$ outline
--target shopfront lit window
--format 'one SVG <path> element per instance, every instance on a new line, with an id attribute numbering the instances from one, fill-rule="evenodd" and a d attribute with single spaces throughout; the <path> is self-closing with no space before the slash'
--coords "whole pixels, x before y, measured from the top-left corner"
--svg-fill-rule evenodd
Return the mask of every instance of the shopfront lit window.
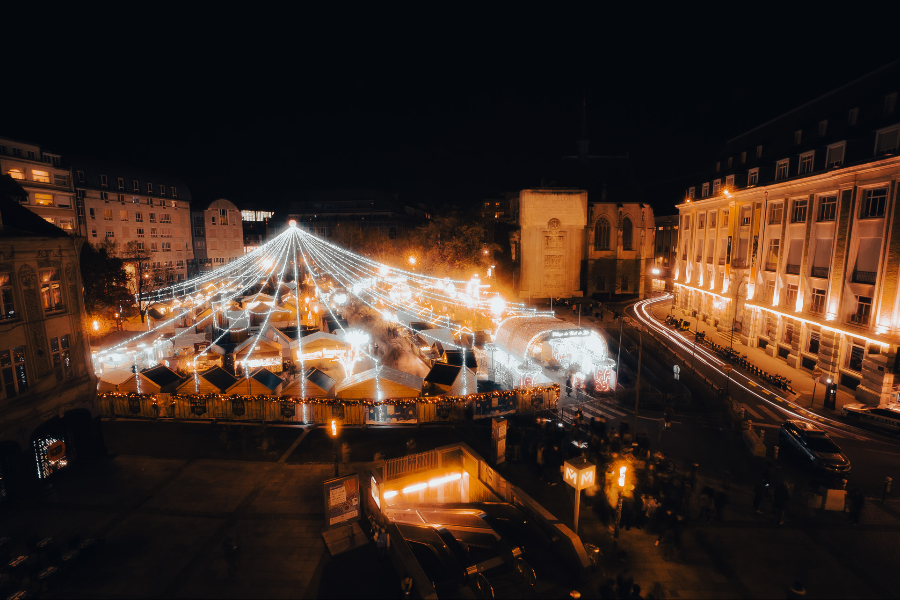
<path id="1" fill-rule="evenodd" d="M 61 289 L 61 283 L 58 269 L 47 269 L 41 271 L 41 293 L 43 305 L 45 310 L 55 310 L 63 308 Z"/>
<path id="2" fill-rule="evenodd" d="M 71 378 L 72 374 L 71 363 L 69 351 L 69 334 L 63 336 L 50 338 L 50 344 L 54 370 L 58 381 Z"/>

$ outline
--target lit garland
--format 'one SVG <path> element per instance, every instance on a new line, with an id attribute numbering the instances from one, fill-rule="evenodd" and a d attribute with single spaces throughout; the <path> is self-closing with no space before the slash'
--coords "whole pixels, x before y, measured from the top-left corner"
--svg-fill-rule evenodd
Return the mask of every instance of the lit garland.
<path id="1" fill-rule="evenodd" d="M 223 402 L 235 400 L 278 403 L 289 402 L 296 404 L 304 404 L 354 406 L 360 405 L 369 406 L 412 404 L 421 404 L 430 405 L 446 403 L 464 403 L 495 399 L 508 400 L 515 400 L 518 394 L 541 394 L 549 392 L 559 395 L 560 385 L 555 383 L 548 386 L 477 393 L 460 396 L 447 396 L 392 398 L 379 401 L 374 399 L 362 399 L 300 398 L 288 396 L 247 395 L 235 394 L 227 395 L 214 393 L 198 394 L 170 394 L 171 403 L 181 400 L 186 402 L 199 401 L 208 403 L 216 401 Z M 103 392 L 98 394 L 99 399 L 133 399 L 146 400 L 158 405 L 159 401 L 156 395 L 152 394 L 132 392 Z"/>

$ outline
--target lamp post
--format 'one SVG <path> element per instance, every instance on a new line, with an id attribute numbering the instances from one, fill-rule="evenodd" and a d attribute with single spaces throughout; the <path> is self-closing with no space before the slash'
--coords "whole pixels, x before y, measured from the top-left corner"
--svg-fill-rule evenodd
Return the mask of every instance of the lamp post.
<path id="1" fill-rule="evenodd" d="M 331 424 L 331 434 L 333 441 L 334 465 L 334 476 L 335 478 L 339 477 L 339 435 L 337 423 L 335 419 L 332 419 Z"/>
<path id="2" fill-rule="evenodd" d="M 810 408 L 812 408 L 814 404 L 815 397 L 815 393 L 818 380 L 825 372 L 820 369 L 815 369 L 812 374 L 814 381 L 814 386 L 811 399 Z"/>
<path id="3" fill-rule="evenodd" d="M 627 471 L 627 466 L 623 466 L 619 468 L 618 489 L 618 496 L 616 516 L 614 532 L 613 553 L 613 557 L 617 555 L 617 550 L 623 503 L 623 499 L 625 488 L 625 478 Z"/>

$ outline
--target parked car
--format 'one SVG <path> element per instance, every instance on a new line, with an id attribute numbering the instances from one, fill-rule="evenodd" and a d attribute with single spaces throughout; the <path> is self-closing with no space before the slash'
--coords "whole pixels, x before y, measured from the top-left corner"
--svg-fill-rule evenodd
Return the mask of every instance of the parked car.
<path id="1" fill-rule="evenodd" d="M 850 474 L 851 468 L 850 461 L 841 451 L 840 447 L 819 427 L 811 423 L 800 420 L 788 420 L 783 423 L 779 432 L 779 446 L 784 450 L 792 449 L 797 451 L 801 457 L 809 460 L 814 470 L 833 475 L 846 476 Z"/>
<path id="2" fill-rule="evenodd" d="M 848 418 L 857 420 L 861 423 L 865 423 L 877 427 L 894 431 L 900 431 L 900 404 L 871 405 L 855 403 L 856 404 L 847 404 L 842 407 L 841 414 Z"/>

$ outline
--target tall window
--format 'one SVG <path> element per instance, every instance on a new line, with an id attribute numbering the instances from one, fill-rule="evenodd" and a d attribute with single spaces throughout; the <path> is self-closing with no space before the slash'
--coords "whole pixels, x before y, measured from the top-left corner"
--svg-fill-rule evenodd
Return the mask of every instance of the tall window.
<path id="1" fill-rule="evenodd" d="M 887 188 L 881 188 L 877 189 L 868 189 L 864 191 L 863 201 L 861 207 L 860 218 L 879 218 L 884 216 L 887 196 Z"/>
<path id="2" fill-rule="evenodd" d="M 15 308 L 12 281 L 12 277 L 10 273 L 0 273 L 0 319 L 7 319 L 15 317 Z"/>
<path id="3" fill-rule="evenodd" d="M 777 204 L 773 204 L 770 213 L 769 224 L 781 224 L 783 216 L 783 204 L 779 203 Z"/>
<path id="4" fill-rule="evenodd" d="M 717 195 L 719 191 L 721 186 L 721 179 L 717 179 L 713 181 L 713 195 Z"/>
<path id="5" fill-rule="evenodd" d="M 125 190 L 124 179 L 120 177 L 118 179 L 117 177 L 117 182 L 118 190 Z"/>
<path id="6" fill-rule="evenodd" d="M 831 221 L 835 220 L 837 199 L 837 196 L 824 196 L 819 198 L 819 208 L 817 220 L 820 221 Z"/>
<path id="7" fill-rule="evenodd" d="M 133 184 L 132 188 L 134 193 L 139 193 L 140 189 L 138 180 L 133 180 Z"/>
<path id="8" fill-rule="evenodd" d="M 747 156 L 747 152 L 745 151 L 741 153 L 741 164 L 744 164 L 746 161 Z"/>
<path id="9" fill-rule="evenodd" d="M 633 229 L 631 220 L 626 216 L 623 221 L 622 232 L 622 240 L 623 250 L 632 250 L 633 240 Z"/>
<path id="10" fill-rule="evenodd" d="M 160 214 L 160 223 L 171 223 L 171 215 L 167 213 L 164 213 Z"/>
<path id="11" fill-rule="evenodd" d="M 779 257 L 780 245 L 780 239 L 776 238 L 770 240 L 766 257 L 765 269 L 768 271 L 776 271 Z"/>
<path id="12" fill-rule="evenodd" d="M 776 174 L 775 179 L 778 180 L 786 179 L 788 175 L 789 159 L 784 159 L 786 160 L 779 161 L 776 166 Z"/>
<path id="13" fill-rule="evenodd" d="M 138 222 L 143 222 L 143 216 L 142 212 L 136 212 L 135 215 L 135 221 Z"/>
<path id="14" fill-rule="evenodd" d="M 2 372 L 3 383 L 7 398 L 12 398 L 27 391 L 29 386 L 28 385 L 27 374 L 25 364 L 25 346 L 20 346 L 9 350 L 0 351 L 0 372 Z"/>
<path id="15" fill-rule="evenodd" d="M 846 355 L 845 362 L 845 368 L 857 372 L 861 372 L 861 370 L 865 349 L 864 345 L 853 342 Z"/>
<path id="16" fill-rule="evenodd" d="M 158 222 L 156 220 L 156 213 L 152 212 L 150 213 L 149 214 L 149 221 L 152 223 Z"/>
<path id="17" fill-rule="evenodd" d="M 797 199 L 792 202 L 791 223 L 802 223 L 806 221 L 808 200 L 806 199 Z"/>
<path id="18" fill-rule="evenodd" d="M 772 303 L 774 298 L 775 284 L 774 280 L 768 280 L 766 284 L 764 300 L 768 303 Z"/>
<path id="19" fill-rule="evenodd" d="M 876 135 L 876 140 L 875 155 L 879 156 L 891 153 L 895 153 L 898 147 L 898 141 L 900 141 L 900 128 L 896 126 L 878 131 Z"/>
<path id="20" fill-rule="evenodd" d="M 103 188 L 107 188 L 108 186 L 108 180 L 106 175 L 100 175 L 100 179 L 101 187 Z"/>
<path id="21" fill-rule="evenodd" d="M 174 185 L 171 189 L 171 197 L 177 199 L 177 189 Z"/>
<path id="22" fill-rule="evenodd" d="M 825 302 L 826 294 L 824 289 L 813 289 L 810 308 L 810 312 L 814 314 L 820 314 L 824 313 L 825 307 Z"/>
<path id="23" fill-rule="evenodd" d="M 20 180 L 24 180 L 24 175 L 21 169 L 15 168 L 10 168 L 8 173 L 12 179 Z"/>
<path id="24" fill-rule="evenodd" d="M 35 193 L 35 204 L 39 206 L 54 206 L 54 200 L 52 194 Z"/>
<path id="25" fill-rule="evenodd" d="M 856 125 L 858 117 L 858 108 L 853 108 L 848 111 L 848 126 L 852 126 Z"/>
<path id="26" fill-rule="evenodd" d="M 127 221 L 129 220 L 128 215 L 128 211 L 126 210 L 120 210 L 120 221 Z"/>
<path id="27" fill-rule="evenodd" d="M 138 238 L 142 238 L 145 237 L 145 233 L 143 228 L 137 228 L 136 232 Z"/>
<path id="28" fill-rule="evenodd" d="M 700 197 L 706 198 L 709 194 L 709 183 L 707 182 L 702 184 L 702 196 Z"/>
<path id="29" fill-rule="evenodd" d="M 610 250 L 610 226 L 609 222 L 605 217 L 601 217 L 597 222 L 595 228 L 595 250 Z"/>
<path id="30" fill-rule="evenodd" d="M 72 372 L 69 351 L 69 335 L 62 335 L 64 336 L 50 338 L 50 344 L 53 364 L 56 374 L 57 380 L 61 381 L 72 377 Z"/>
<path id="31" fill-rule="evenodd" d="M 112 221 L 113 219 L 113 214 L 111 209 L 104 209 L 104 220 L 108 221 Z"/>
<path id="32" fill-rule="evenodd" d="M 811 354 L 817 354 L 819 350 L 820 338 L 820 332 L 810 331 L 809 336 L 807 347 L 807 352 Z"/>
<path id="33" fill-rule="evenodd" d="M 813 163 L 814 153 L 809 153 L 801 155 L 800 159 L 799 168 L 799 174 L 810 174 L 813 170 Z"/>
<path id="34" fill-rule="evenodd" d="M 829 146 L 827 150 L 826 161 L 826 168 L 833 168 L 840 167 L 844 161 L 845 143 L 842 143 Z"/>
<path id="35" fill-rule="evenodd" d="M 46 269 L 41 271 L 41 294 L 44 308 L 48 310 L 53 310 L 62 308 L 62 301 L 61 286 L 59 270 L 55 269 Z"/>
<path id="36" fill-rule="evenodd" d="M 793 331 L 794 327 L 792 322 L 786 322 L 785 325 L 782 337 L 782 342 L 786 344 L 791 344 L 793 339 Z"/>
<path id="37" fill-rule="evenodd" d="M 153 193 L 153 190 L 152 183 L 147 183 L 147 194 L 149 195 Z"/>
<path id="38" fill-rule="evenodd" d="M 710 212 L 709 221 L 709 228 L 713 230 L 716 226 L 716 217 L 717 213 L 715 211 L 711 211 L 713 212 Z"/>
<path id="39" fill-rule="evenodd" d="M 857 307 L 855 313 L 851 314 L 850 321 L 853 324 L 864 326 L 868 325 L 871 312 L 872 298 L 870 297 L 857 296 Z"/>
<path id="40" fill-rule="evenodd" d="M 756 148 L 756 157 L 759 158 L 762 156 L 763 148 L 763 146 L 762 145 L 758 145 Z"/>
<path id="41" fill-rule="evenodd" d="M 790 309 L 794 310 L 796 303 L 798 290 L 798 286 L 795 284 L 788 284 L 785 299 L 785 306 Z"/>

